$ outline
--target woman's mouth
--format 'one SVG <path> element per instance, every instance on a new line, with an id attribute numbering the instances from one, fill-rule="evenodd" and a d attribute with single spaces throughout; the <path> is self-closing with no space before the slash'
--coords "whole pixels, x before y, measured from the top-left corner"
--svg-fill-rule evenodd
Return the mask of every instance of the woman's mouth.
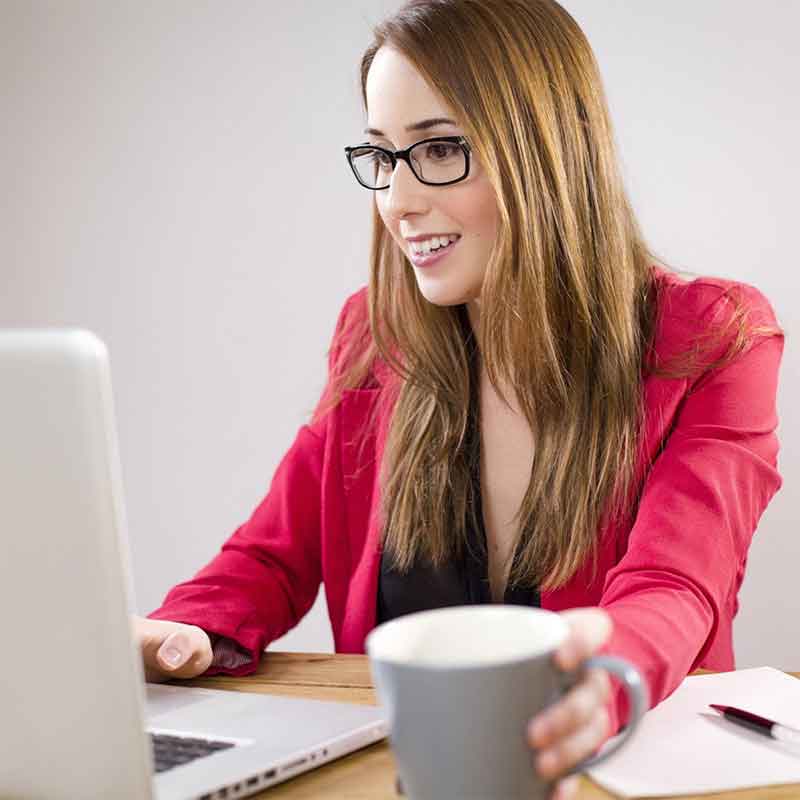
<path id="1" fill-rule="evenodd" d="M 450 234 L 446 236 L 438 236 L 422 241 L 409 242 L 410 258 L 415 267 L 428 267 L 444 259 L 455 247 L 461 237 L 457 234 Z"/>

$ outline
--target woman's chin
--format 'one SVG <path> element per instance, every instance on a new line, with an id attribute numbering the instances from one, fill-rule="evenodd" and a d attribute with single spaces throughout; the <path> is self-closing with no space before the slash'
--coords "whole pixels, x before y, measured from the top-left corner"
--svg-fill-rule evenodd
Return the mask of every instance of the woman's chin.
<path id="1" fill-rule="evenodd" d="M 420 274 L 420 270 L 415 270 L 418 288 L 423 297 L 431 304 L 444 307 L 460 305 L 469 301 L 475 294 L 470 287 L 446 279 Z"/>

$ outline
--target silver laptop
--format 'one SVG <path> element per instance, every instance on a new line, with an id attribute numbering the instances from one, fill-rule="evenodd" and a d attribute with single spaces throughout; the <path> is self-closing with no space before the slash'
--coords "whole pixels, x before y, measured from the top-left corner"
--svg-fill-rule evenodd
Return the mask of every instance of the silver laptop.
<path id="1" fill-rule="evenodd" d="M 243 797 L 385 737 L 385 714 L 377 707 L 144 683 L 139 654 L 130 634 L 131 586 L 120 471 L 107 352 L 101 341 L 86 331 L 0 331 L 0 536 L 0 797 L 126 800 Z"/>

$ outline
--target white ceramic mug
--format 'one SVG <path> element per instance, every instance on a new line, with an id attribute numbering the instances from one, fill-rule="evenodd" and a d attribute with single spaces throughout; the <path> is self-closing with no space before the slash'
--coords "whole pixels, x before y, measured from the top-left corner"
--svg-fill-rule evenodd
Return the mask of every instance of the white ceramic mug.
<path id="1" fill-rule="evenodd" d="M 468 798 L 515 800 L 546 800 L 553 786 L 535 771 L 535 752 L 527 745 L 526 725 L 539 712 L 555 702 L 579 680 L 583 669 L 602 668 L 621 680 L 629 696 L 630 720 L 623 733 L 600 754 L 582 761 L 569 773 L 576 773 L 611 756 L 631 737 L 648 706 L 648 692 L 637 670 L 625 660 L 601 656 L 586 659 L 575 672 L 565 673 L 554 664 L 553 655 L 568 634 L 567 622 L 555 612 L 523 606 L 489 604 L 450 607 L 406 615 L 376 627 L 367 637 L 366 646 L 377 694 L 389 718 L 391 743 L 404 793 L 412 800 L 444 800 Z"/>

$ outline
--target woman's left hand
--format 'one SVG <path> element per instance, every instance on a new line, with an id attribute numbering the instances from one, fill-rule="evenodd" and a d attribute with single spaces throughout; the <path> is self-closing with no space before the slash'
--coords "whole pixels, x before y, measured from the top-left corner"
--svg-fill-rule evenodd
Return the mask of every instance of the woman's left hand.
<path id="1" fill-rule="evenodd" d="M 611 684 L 607 672 L 599 669 L 588 669 L 578 683 L 558 701 L 541 712 L 531 720 L 528 730 L 529 745 L 539 751 L 535 764 L 540 775 L 547 780 L 554 780 L 593 753 L 608 738 L 609 720 L 605 705 L 610 696 Z M 571 628 L 569 635 L 556 652 L 554 659 L 557 666 L 566 671 L 574 671 L 582 661 L 593 655 L 606 643 L 612 632 L 612 622 L 609 614 L 597 606 L 559 612 Z M 575 775 L 557 782 L 550 800 L 570 800 L 577 795 L 579 776 Z"/>

